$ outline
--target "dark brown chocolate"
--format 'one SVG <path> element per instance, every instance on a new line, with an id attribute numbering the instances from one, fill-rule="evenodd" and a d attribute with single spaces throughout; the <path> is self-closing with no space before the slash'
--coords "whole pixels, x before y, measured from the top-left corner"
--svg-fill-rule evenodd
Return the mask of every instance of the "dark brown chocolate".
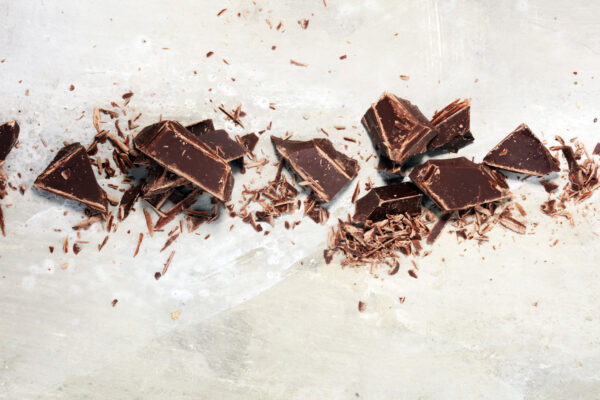
<path id="1" fill-rule="evenodd" d="M 394 215 L 407 213 L 410 215 L 417 215 L 421 213 L 421 207 L 422 193 L 410 182 L 391 185 L 374 188 L 368 194 L 357 200 L 356 205 L 355 213 L 353 217 L 353 221 L 359 223 L 364 223 L 368 220 L 375 222 L 384 219 L 389 215 Z"/>
<path id="2" fill-rule="evenodd" d="M 19 136 L 20 128 L 16 121 L 11 121 L 0 125 L 0 165 L 2 165 L 6 158 L 9 153 L 15 145 L 17 141 Z"/>
<path id="3" fill-rule="evenodd" d="M 245 147 L 248 152 L 253 152 L 259 140 L 259 137 L 254 133 L 250 133 L 241 137 L 239 141 Z"/>
<path id="4" fill-rule="evenodd" d="M 463 157 L 453 158 L 454 159 L 430 160 L 414 168 L 410 174 L 411 180 L 435 203 L 445 212 L 454 210 L 458 210 L 502 199 L 510 195 L 510 192 L 503 176 L 498 172 L 493 170 L 482 164 L 476 164 Z"/>
<path id="5" fill-rule="evenodd" d="M 293 171 L 304 180 L 303 185 L 309 187 L 320 200 L 327 203 L 331 201 L 339 191 L 351 181 L 357 174 L 359 170 L 359 165 L 357 161 L 336 150 L 328 139 L 315 139 L 304 141 L 286 140 L 273 136 L 271 138 L 277 150 L 286 161 Z"/>
<path id="6" fill-rule="evenodd" d="M 593 155 L 600 155 L 600 142 L 598 143 L 597 143 L 593 151 Z"/>
<path id="7" fill-rule="evenodd" d="M 190 132 L 176 121 L 164 121 L 145 127 L 133 140 L 138 149 L 158 163 L 177 175 L 184 178 L 205 190 L 220 200 L 226 201 L 230 199 L 234 181 L 230 166 L 222 158 L 215 155 L 213 151 L 200 141 Z"/>
<path id="8" fill-rule="evenodd" d="M 401 166 L 413 156 L 425 153 L 428 145 L 437 134 L 437 130 L 415 105 L 390 93 L 385 92 L 376 103 L 371 106 L 362 118 L 362 122 L 376 146 L 384 157 Z"/>
<path id="9" fill-rule="evenodd" d="M 149 160 L 150 164 L 145 182 L 144 183 L 142 190 L 144 198 L 151 198 L 157 195 L 165 193 L 189 182 L 184 178 L 179 177 L 169 171 L 165 168 L 151 160 Z"/>
<path id="10" fill-rule="evenodd" d="M 119 203 L 118 216 L 119 221 L 123 220 L 127 217 L 131 210 L 133 206 L 139 197 L 141 193 L 142 189 L 142 185 L 136 185 L 125 191 Z"/>
<path id="11" fill-rule="evenodd" d="M 215 130 L 214 127 L 212 119 L 208 119 L 201 121 L 194 124 L 186 127 L 193 135 L 199 138 L 200 137 L 205 134 L 209 133 Z"/>
<path id="12" fill-rule="evenodd" d="M 60 150 L 44 172 L 38 176 L 34 184 L 36 188 L 44 190 L 69 199 L 78 201 L 86 205 L 91 209 L 104 213 L 108 211 L 106 194 L 98 184 L 92 168 L 90 160 L 84 147 L 79 143 L 74 143 L 64 147 Z"/>
<path id="13" fill-rule="evenodd" d="M 539 176 L 544 176 L 552 172 L 560 170 L 559 163 L 537 137 L 533 133 L 527 125 L 521 124 L 486 155 L 483 161 L 486 165 L 514 172 Z"/>
<path id="14" fill-rule="evenodd" d="M 431 122 L 438 132 L 437 136 L 428 144 L 428 150 L 445 150 L 455 152 L 468 143 L 473 141 L 474 137 L 470 131 L 470 99 L 461 100 L 457 99 L 443 109 L 436 112 L 432 118 Z"/>
<path id="15" fill-rule="evenodd" d="M 217 155 L 226 161 L 231 162 L 242 159 L 246 153 L 246 151 L 242 145 L 236 141 L 230 138 L 229 134 L 224 130 L 213 130 L 212 132 L 208 132 L 199 137 L 199 140 L 206 145 Z"/>

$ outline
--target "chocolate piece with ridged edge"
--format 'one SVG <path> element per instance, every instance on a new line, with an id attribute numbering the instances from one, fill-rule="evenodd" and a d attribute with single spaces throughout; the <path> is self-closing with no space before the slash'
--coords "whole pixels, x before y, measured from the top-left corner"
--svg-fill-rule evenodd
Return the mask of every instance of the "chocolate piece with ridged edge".
<path id="1" fill-rule="evenodd" d="M 87 205 L 90 209 L 104 213 L 108 212 L 106 194 L 98 184 L 85 148 L 79 143 L 74 143 L 64 147 L 60 150 L 44 172 L 38 176 L 34 184 L 36 188 L 44 190 L 71 200 L 75 200 Z"/>
<path id="2" fill-rule="evenodd" d="M 437 134 L 437 130 L 415 105 L 386 91 L 366 112 L 362 119 L 362 122 L 382 156 L 388 159 L 399 166 L 403 165 L 413 156 L 425 153 L 428 145 Z"/>
<path id="3" fill-rule="evenodd" d="M 356 176 L 359 170 L 359 165 L 357 161 L 336 150 L 331 142 L 327 139 L 314 139 L 306 141 L 286 140 L 274 136 L 270 137 L 277 150 L 295 173 L 303 179 L 302 185 L 309 187 L 321 201 L 328 203 Z"/>
<path id="4" fill-rule="evenodd" d="M 559 171 L 559 161 L 554 158 L 549 151 L 533 133 L 527 125 L 521 124 L 488 153 L 483 160 L 484 163 L 490 166 L 514 172 L 539 176 L 544 176 L 550 173 Z"/>
<path id="5" fill-rule="evenodd" d="M 463 157 L 449 159 L 429 160 L 423 164 L 416 166 L 409 175 L 412 181 L 443 211 L 459 210 L 494 201 L 500 200 L 511 195 L 504 176 L 483 164 L 474 163 Z"/>
<path id="6" fill-rule="evenodd" d="M 437 130 L 438 134 L 428 145 L 428 150 L 445 150 L 453 152 L 457 152 L 459 148 L 473 141 L 474 137 L 470 131 L 470 99 L 461 100 L 457 99 L 443 109 L 436 112 L 432 118 L 431 122 Z"/>
<path id="7" fill-rule="evenodd" d="M 134 139 L 134 143 L 139 150 L 167 169 L 180 177 L 184 178 L 203 189 L 220 200 L 225 202 L 230 200 L 234 180 L 231 169 L 227 162 L 215 154 L 208 146 L 201 142 L 198 138 L 176 121 L 163 121 L 144 128 Z"/>
<path id="8" fill-rule="evenodd" d="M 6 158 L 9 153 L 15 145 L 18 139 L 20 128 L 16 121 L 11 121 L 0 125 L 0 165 L 2 165 Z"/>
<path id="9" fill-rule="evenodd" d="M 400 183 L 397 184 L 373 188 L 368 194 L 357 200 L 356 205 L 355 213 L 353 217 L 353 221 L 359 223 L 364 223 L 368 220 L 375 222 L 384 219 L 389 215 L 394 215 L 407 213 L 410 215 L 417 215 L 421 213 L 421 206 L 422 194 L 419 189 L 410 183 Z"/>

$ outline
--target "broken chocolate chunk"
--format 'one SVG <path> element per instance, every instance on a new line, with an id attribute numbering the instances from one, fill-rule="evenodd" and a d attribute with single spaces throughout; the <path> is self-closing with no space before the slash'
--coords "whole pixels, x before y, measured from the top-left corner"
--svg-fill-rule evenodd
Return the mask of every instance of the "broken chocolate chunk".
<path id="1" fill-rule="evenodd" d="M 310 188 L 319 199 L 327 203 L 331 201 L 357 174 L 360 166 L 357 161 L 336 150 L 328 139 L 315 139 L 304 141 L 286 140 L 273 136 L 271 138 L 277 150 L 290 166 L 303 180 L 302 184 Z"/>
<path id="2" fill-rule="evenodd" d="M 190 132 L 198 138 L 205 134 L 209 133 L 215 130 L 214 127 L 212 119 L 207 119 L 202 121 L 201 121 L 194 124 L 186 127 Z"/>
<path id="3" fill-rule="evenodd" d="M 543 176 L 555 171 L 559 171 L 559 163 L 537 137 L 533 133 L 527 125 L 521 124 L 486 155 L 483 161 L 486 165 L 514 172 L 539 176 Z"/>
<path id="4" fill-rule="evenodd" d="M 422 194 L 412 183 L 402 183 L 398 184 L 379 187 L 372 189 L 368 194 L 357 200 L 355 213 L 353 217 L 353 221 L 359 223 L 363 223 L 369 220 L 375 222 L 384 219 L 389 215 L 403 214 L 418 215 L 421 211 L 421 206 Z"/>
<path id="5" fill-rule="evenodd" d="M 11 121 L 0 125 L 0 165 L 2 165 L 6 158 L 9 153 L 15 145 L 18 139 L 20 128 L 16 121 Z"/>
<path id="6" fill-rule="evenodd" d="M 593 151 L 593 155 L 600 155 L 600 142 L 598 143 L 597 143 Z"/>
<path id="7" fill-rule="evenodd" d="M 259 137 L 254 133 L 250 133 L 243 136 L 239 139 L 240 143 L 245 147 L 248 152 L 252 153 L 254 150 L 259 140 Z"/>
<path id="8" fill-rule="evenodd" d="M 437 129 L 438 133 L 436 137 L 428 144 L 428 150 L 446 150 L 454 152 L 468 143 L 473 141 L 474 137 L 470 131 L 470 99 L 461 100 L 457 99 L 440 111 L 436 111 L 431 121 L 432 125 Z"/>
<path id="9" fill-rule="evenodd" d="M 44 190 L 69 199 L 79 201 L 86 205 L 91 209 L 104 213 L 108 211 L 106 194 L 98 184 L 92 169 L 90 160 L 84 147 L 79 143 L 73 143 L 62 148 L 43 173 L 39 175 L 34 184 L 36 188 Z"/>
<path id="10" fill-rule="evenodd" d="M 208 146 L 214 153 L 225 161 L 230 162 L 242 159 L 246 152 L 240 143 L 230 138 L 229 134 L 224 130 L 215 130 L 204 134 L 197 139 Z"/>
<path id="11" fill-rule="evenodd" d="M 118 216 L 119 221 L 123 220 L 127 217 L 133 206 L 139 197 L 141 193 L 142 187 L 141 185 L 136 185 L 125 191 L 119 203 Z"/>
<path id="12" fill-rule="evenodd" d="M 149 160 L 150 164 L 145 182 L 142 189 L 145 199 L 151 198 L 157 195 L 165 193 L 179 186 L 183 185 L 188 182 L 186 179 L 177 176 L 153 161 Z"/>
<path id="13" fill-rule="evenodd" d="M 189 131 L 176 121 L 163 121 L 146 127 L 135 137 L 134 142 L 139 150 L 175 174 L 197 185 L 222 201 L 226 201 L 230 199 L 234 181 L 230 166 L 220 157 L 216 156 L 210 148 L 200 141 Z"/>
<path id="14" fill-rule="evenodd" d="M 437 130 L 415 105 L 390 93 L 385 92 L 376 103 L 371 106 L 362 118 L 362 122 L 376 146 L 384 157 L 401 166 L 413 156 L 425 153 L 428 145 L 437 134 Z"/>
<path id="15" fill-rule="evenodd" d="M 510 195 L 510 192 L 504 178 L 500 173 L 489 168 L 483 164 L 476 164 L 463 157 L 439 160 L 430 160 L 423 164 L 416 166 L 410 174 L 411 180 L 444 211 L 458 210 L 502 199 Z"/>

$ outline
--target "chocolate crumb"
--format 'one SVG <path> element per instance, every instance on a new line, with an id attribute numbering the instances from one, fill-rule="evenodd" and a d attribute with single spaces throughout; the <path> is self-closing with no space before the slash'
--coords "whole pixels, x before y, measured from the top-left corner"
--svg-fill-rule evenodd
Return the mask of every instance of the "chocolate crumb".
<path id="1" fill-rule="evenodd" d="M 111 303 L 112 307 L 115 307 L 117 305 L 118 301 L 118 299 L 113 299 Z"/>
<path id="2" fill-rule="evenodd" d="M 364 312 L 366 310 L 367 306 L 368 305 L 364 302 L 360 301 L 358 303 L 358 311 L 360 312 Z"/>

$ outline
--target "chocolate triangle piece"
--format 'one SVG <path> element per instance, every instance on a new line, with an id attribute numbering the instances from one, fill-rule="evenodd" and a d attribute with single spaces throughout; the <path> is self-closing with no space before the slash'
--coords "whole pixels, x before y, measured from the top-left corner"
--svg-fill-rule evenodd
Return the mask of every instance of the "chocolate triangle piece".
<path id="1" fill-rule="evenodd" d="M 188 181 L 184 178 L 178 177 L 160 165 L 149 159 L 150 164 L 145 182 L 142 188 L 143 197 L 146 199 L 165 193 L 179 186 L 184 185 Z"/>
<path id="2" fill-rule="evenodd" d="M 527 125 L 521 124 L 487 154 L 483 160 L 484 163 L 490 166 L 514 172 L 539 176 L 544 176 L 554 171 L 560 171 L 559 163 L 537 137 L 533 133 Z"/>
<path id="3" fill-rule="evenodd" d="M 468 143 L 473 141 L 474 138 L 470 131 L 470 99 L 461 100 L 457 99 L 440 111 L 436 111 L 431 121 L 432 125 L 437 129 L 438 134 L 428 145 L 428 150 L 446 150 L 454 152 Z"/>
<path id="4" fill-rule="evenodd" d="M 64 147 L 60 150 L 44 172 L 38 176 L 34 184 L 36 188 L 44 190 L 69 199 L 78 201 L 86 205 L 91 209 L 104 213 L 108 212 L 107 203 L 107 198 L 105 193 L 98 184 L 92 168 L 90 160 L 84 147 L 79 143 L 74 143 Z"/>
<path id="5" fill-rule="evenodd" d="M 489 168 L 483 164 L 476 164 L 463 157 L 449 159 L 431 160 L 414 168 L 409 175 L 412 181 L 444 212 L 463 209 L 490 202 L 500 200 L 507 197 L 511 194 L 504 178 L 500 173 Z"/>
<path id="6" fill-rule="evenodd" d="M 141 193 L 142 185 L 136 185 L 126 190 L 121 198 L 119 205 L 118 213 L 118 217 L 119 221 L 123 220 L 127 217 L 131 210 L 133 206 L 139 197 Z"/>
<path id="7" fill-rule="evenodd" d="M 225 202 L 230 200 L 234 180 L 230 166 L 220 157 L 215 155 L 213 151 L 188 130 L 176 121 L 164 121 L 145 127 L 134 139 L 134 143 L 139 150 L 170 171 L 205 190 L 220 200 Z"/>
<path id="8" fill-rule="evenodd" d="M 245 147 L 248 152 L 252 153 L 254 150 L 259 140 L 259 137 L 254 133 L 249 133 L 239 138 L 239 142 Z"/>
<path id="9" fill-rule="evenodd" d="M 208 119 L 201 121 L 186 127 L 192 134 L 198 138 L 205 134 L 209 133 L 215 130 L 214 127 L 212 119 Z"/>
<path id="10" fill-rule="evenodd" d="M 18 139 L 20 128 L 16 121 L 11 121 L 0 125 L 0 165 L 2 165 L 6 158 L 9 153 L 15 145 Z"/>
<path id="11" fill-rule="evenodd" d="M 392 185 L 378 187 L 371 190 L 368 194 L 357 200 L 355 213 L 353 217 L 353 221 L 359 223 L 364 223 L 369 220 L 375 222 L 385 219 L 389 215 L 394 215 L 407 213 L 411 215 L 417 215 L 421 213 L 421 206 L 422 194 L 415 185 L 408 183 L 400 183 Z"/>
<path id="12" fill-rule="evenodd" d="M 412 157 L 426 152 L 428 144 L 437 134 L 437 130 L 415 105 L 390 93 L 386 92 L 367 111 L 363 117 L 362 122 L 382 156 L 401 166 Z"/>
<path id="13" fill-rule="evenodd" d="M 360 169 L 357 161 L 336 150 L 328 139 L 315 139 L 304 141 L 286 140 L 272 136 L 272 141 L 276 149 L 287 162 L 291 169 L 305 182 L 301 183 L 310 188 L 319 199 L 327 203 L 331 201 L 339 191 L 355 177 Z"/>
<path id="14" fill-rule="evenodd" d="M 224 130 L 215 130 L 204 134 L 197 139 L 206 145 L 217 155 L 229 163 L 243 158 L 246 153 L 246 151 L 242 145 L 236 141 L 230 138 L 229 134 Z"/>

